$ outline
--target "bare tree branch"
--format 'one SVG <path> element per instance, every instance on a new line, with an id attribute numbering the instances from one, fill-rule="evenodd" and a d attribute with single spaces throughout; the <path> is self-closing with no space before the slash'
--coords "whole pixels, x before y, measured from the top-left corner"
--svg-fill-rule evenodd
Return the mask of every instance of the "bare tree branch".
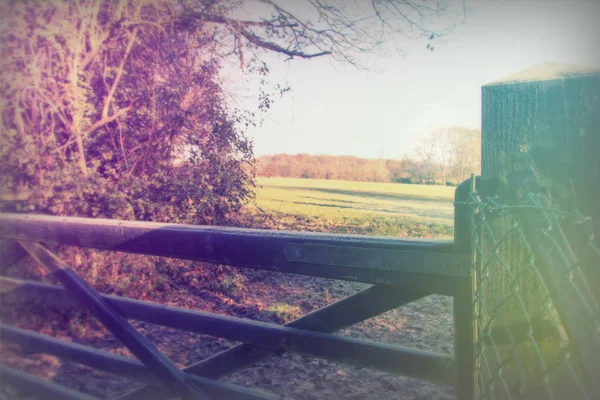
<path id="1" fill-rule="evenodd" d="M 97 121 L 86 130 L 86 135 L 88 135 L 92 133 L 103 126 L 113 121 L 122 116 L 126 115 L 127 113 L 131 108 L 131 106 L 127 107 L 119 110 L 113 114 L 114 115 L 104 117 L 101 119 Z"/>
<path id="2" fill-rule="evenodd" d="M 260 38 L 256 35 L 250 31 L 245 29 L 241 29 L 241 33 L 247 40 L 256 45 L 265 49 L 270 50 L 287 55 L 291 57 L 312 58 L 321 56 L 331 54 L 331 51 L 324 51 L 317 53 L 312 53 L 312 54 L 286 49 L 272 42 L 265 41 Z"/>
<path id="3" fill-rule="evenodd" d="M 329 55 L 339 60 L 355 64 L 357 55 L 376 51 L 388 39 L 397 34 L 411 39 L 436 37 L 445 35 L 452 28 L 453 24 L 435 29 L 431 23 L 438 22 L 444 15 L 448 8 L 443 0 L 365 0 L 352 3 L 340 0 L 306 0 L 283 4 L 274 0 L 261 0 L 260 4 L 271 8 L 270 13 L 266 10 L 262 17 L 253 20 L 236 18 L 243 13 L 239 10 L 216 7 L 223 1 L 212 1 L 210 13 L 206 11 L 206 7 L 200 12 L 191 7 L 182 11 L 179 18 L 195 21 L 200 25 L 207 23 L 220 25 L 228 31 L 234 44 L 234 51 L 238 57 L 243 58 L 243 51 L 240 47 L 239 36 L 243 36 L 252 46 L 292 57 L 310 58 Z"/>
<path id="4" fill-rule="evenodd" d="M 101 115 L 103 120 L 104 119 L 108 118 L 108 114 L 111 102 L 123 74 L 125 65 L 137 36 L 138 28 L 136 27 L 131 34 L 130 39 L 128 43 L 126 48 L 114 79 L 110 89 L 105 99 L 104 104 Z"/>

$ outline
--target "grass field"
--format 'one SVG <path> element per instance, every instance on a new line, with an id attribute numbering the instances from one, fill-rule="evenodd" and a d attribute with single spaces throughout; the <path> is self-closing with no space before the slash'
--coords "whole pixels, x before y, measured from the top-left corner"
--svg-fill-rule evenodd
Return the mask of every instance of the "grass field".
<path id="1" fill-rule="evenodd" d="M 357 182 L 285 178 L 259 178 L 257 182 L 256 205 L 279 220 L 294 219 L 296 223 L 286 223 L 284 229 L 295 229 L 400 236 L 451 236 L 453 221 L 453 205 L 454 187 L 383 183 Z"/>

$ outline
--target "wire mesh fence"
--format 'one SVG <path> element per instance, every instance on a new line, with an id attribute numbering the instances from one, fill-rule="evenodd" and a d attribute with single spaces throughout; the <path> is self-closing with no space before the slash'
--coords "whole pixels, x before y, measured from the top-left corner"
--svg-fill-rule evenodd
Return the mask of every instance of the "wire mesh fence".
<path id="1" fill-rule="evenodd" d="M 476 397 L 482 399 L 564 399 L 600 399 L 600 382 L 595 376 L 600 370 L 600 315 L 598 303 L 598 285 L 600 281 L 600 254 L 597 235 L 598 225 L 575 210 L 564 211 L 552 206 L 550 197 L 531 177 L 522 175 L 509 177 L 511 195 L 483 195 L 477 192 L 474 183 L 466 201 L 474 276 L 475 362 Z"/>

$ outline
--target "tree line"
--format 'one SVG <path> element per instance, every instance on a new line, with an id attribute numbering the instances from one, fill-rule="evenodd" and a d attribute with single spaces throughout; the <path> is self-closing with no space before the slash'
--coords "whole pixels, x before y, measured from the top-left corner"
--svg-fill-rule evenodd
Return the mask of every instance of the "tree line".
<path id="1" fill-rule="evenodd" d="M 436 129 L 420 141 L 412 158 L 406 157 L 400 160 L 384 159 L 368 159 L 351 156 L 316 155 L 302 154 L 292 155 L 282 154 L 262 156 L 257 158 L 257 175 L 268 177 L 286 177 L 316 179 L 329 179 L 353 181 L 431 184 L 457 184 L 466 179 L 469 175 L 480 171 L 480 131 L 455 125 L 454 127 Z"/>

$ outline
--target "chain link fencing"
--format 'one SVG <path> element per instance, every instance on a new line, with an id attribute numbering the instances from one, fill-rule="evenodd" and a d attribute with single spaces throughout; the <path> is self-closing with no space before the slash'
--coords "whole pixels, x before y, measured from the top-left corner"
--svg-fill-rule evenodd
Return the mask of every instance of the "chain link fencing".
<path id="1" fill-rule="evenodd" d="M 474 279 L 475 363 L 476 399 L 596 399 L 600 397 L 600 349 L 600 314 L 599 310 L 600 256 L 597 221 L 593 221 L 575 210 L 564 211 L 552 206 L 550 197 L 529 174 L 509 177 L 509 189 L 486 195 L 477 192 L 474 183 L 466 201 Z"/>

